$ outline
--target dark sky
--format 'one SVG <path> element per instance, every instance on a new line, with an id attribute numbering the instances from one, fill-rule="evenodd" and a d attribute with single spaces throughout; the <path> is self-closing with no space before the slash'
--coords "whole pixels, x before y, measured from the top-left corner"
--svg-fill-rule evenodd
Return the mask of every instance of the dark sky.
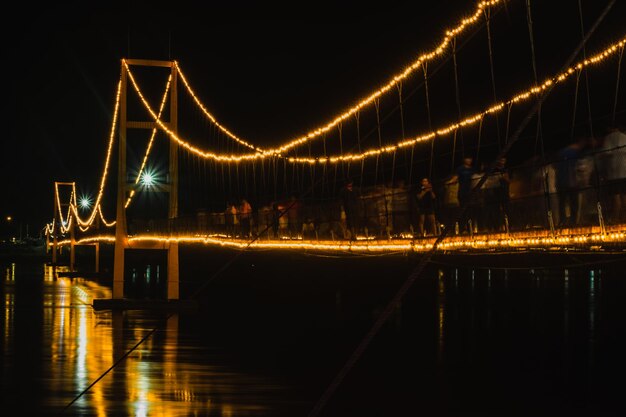
<path id="1" fill-rule="evenodd" d="M 475 9 L 475 1 L 438 0 L 433 2 L 386 1 L 369 5 L 364 2 L 295 2 L 289 7 L 263 2 L 193 3 L 171 2 L 172 10 L 134 3 L 96 7 L 86 2 L 41 7 L 22 5 L 2 28 L 6 100 L 1 150 L 4 185 L 0 208 L 3 221 L 9 215 L 30 226 L 31 234 L 53 216 L 53 181 L 76 181 L 87 189 L 96 190 L 103 163 L 121 58 L 176 59 L 211 112 L 236 134 L 262 145 L 296 136 L 324 123 L 383 84 L 441 39 L 444 30 Z M 552 3 L 550 18 L 536 17 L 538 36 L 561 43 L 559 23 L 555 24 L 556 8 L 561 6 L 570 11 L 562 21 L 576 24 L 577 1 L 560 0 Z M 565 36 L 572 41 L 556 52 L 540 46 L 536 54 L 555 65 L 541 64 L 538 72 L 548 75 L 565 57 L 580 38 L 575 31 Z M 617 29 L 625 16 L 623 3 L 619 0 L 602 32 L 598 34 L 598 45 L 623 35 Z M 507 19 L 503 16 L 499 27 L 494 27 L 495 46 L 513 36 L 528 46 L 528 32 L 506 35 Z M 609 0 L 582 0 L 589 23 Z M 522 10 L 523 1 L 511 0 L 510 12 Z M 500 57 L 512 52 L 503 45 Z"/>

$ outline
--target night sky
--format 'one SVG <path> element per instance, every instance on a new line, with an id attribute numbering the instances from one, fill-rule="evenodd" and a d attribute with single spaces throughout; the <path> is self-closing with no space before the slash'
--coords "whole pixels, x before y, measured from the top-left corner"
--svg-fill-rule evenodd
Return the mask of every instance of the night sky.
<path id="1" fill-rule="evenodd" d="M 326 122 L 379 87 L 440 40 L 444 30 L 475 10 L 475 1 L 438 0 L 434 2 L 385 1 L 372 5 L 357 3 L 296 2 L 289 8 L 262 2 L 235 2 L 231 5 L 173 2 L 171 11 L 131 2 L 123 6 L 87 7 L 88 2 L 29 8 L 23 4 L 15 15 L 5 15 L 18 29 L 6 24 L 2 27 L 5 83 L 4 126 L 0 152 L 4 188 L 0 202 L 2 221 L 10 214 L 17 222 L 29 225 L 32 236 L 53 216 L 53 181 L 75 181 L 84 189 L 96 190 L 104 161 L 121 58 L 176 59 L 207 107 L 226 126 L 236 134 L 260 145 L 272 145 L 306 132 Z M 555 72 L 580 39 L 577 2 L 573 0 L 551 2 L 550 9 L 537 0 L 535 22 L 539 79 Z M 525 1 L 512 0 L 493 25 L 494 47 L 504 96 L 516 86 L 505 86 L 507 79 L 531 80 L 528 32 L 513 24 L 524 9 Z M 619 0 L 589 46 L 591 51 L 623 36 L 624 3 Z M 582 0 L 588 27 L 608 0 Z M 517 53 L 525 63 L 514 71 L 504 64 Z M 472 68 L 471 54 L 465 54 L 464 68 Z M 505 44 L 509 41 L 523 46 L 527 50 Z M 463 99 L 471 109 L 471 96 Z"/>

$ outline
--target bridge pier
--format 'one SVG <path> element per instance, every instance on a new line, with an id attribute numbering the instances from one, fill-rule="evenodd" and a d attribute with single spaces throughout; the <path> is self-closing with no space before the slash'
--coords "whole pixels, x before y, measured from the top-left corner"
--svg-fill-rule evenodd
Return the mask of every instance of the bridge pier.
<path id="1" fill-rule="evenodd" d="M 112 299 L 124 299 L 124 253 L 127 239 L 124 235 L 121 240 L 118 235 L 116 239 L 114 251 L 113 284 L 112 295 Z"/>
<path id="2" fill-rule="evenodd" d="M 94 266 L 95 273 L 99 273 L 100 272 L 99 268 L 100 262 L 100 244 L 101 243 L 97 242 L 93 245 L 95 246 L 95 268 Z"/>
<path id="3" fill-rule="evenodd" d="M 179 250 L 177 242 L 172 242 L 161 244 L 150 242 L 129 244 L 127 238 L 119 244 L 116 240 L 115 249 L 113 287 L 112 298 L 120 300 L 126 298 L 125 289 L 126 280 L 130 272 L 137 264 L 136 259 L 134 264 L 131 257 L 131 264 L 127 266 L 127 261 L 125 258 L 129 255 L 126 251 L 143 250 L 153 250 L 167 251 L 166 259 L 167 261 L 167 283 L 165 296 L 166 300 L 180 300 L 179 283 Z M 147 261 L 154 266 L 154 258 L 150 257 L 153 261 Z M 157 265 L 161 262 L 157 261 Z"/>
<path id="4" fill-rule="evenodd" d="M 75 233 L 75 225 L 77 221 L 77 220 L 74 219 L 71 224 L 70 227 L 70 262 L 69 269 L 70 267 L 70 272 L 74 272 L 75 270 L 75 248 L 76 244 Z"/>
<path id="5" fill-rule="evenodd" d="M 179 300 L 179 259 L 178 242 L 171 242 L 169 245 L 167 258 L 168 262 L 167 273 L 167 300 Z"/>

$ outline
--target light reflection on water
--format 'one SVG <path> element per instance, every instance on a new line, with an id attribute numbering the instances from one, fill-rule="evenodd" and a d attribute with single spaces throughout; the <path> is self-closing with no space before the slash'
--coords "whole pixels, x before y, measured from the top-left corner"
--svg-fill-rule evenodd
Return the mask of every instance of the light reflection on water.
<path id="1" fill-rule="evenodd" d="M 209 308 L 201 314 L 172 314 L 142 311 L 96 311 L 90 306 L 94 298 L 111 298 L 110 288 L 88 279 L 58 277 L 50 266 L 3 264 L 2 300 L 2 386 L 0 404 L 16 405 L 40 415 L 67 408 L 65 415 L 206 416 L 305 416 L 407 275 L 372 276 L 343 274 L 335 276 L 297 267 L 293 276 L 258 272 L 258 262 L 252 275 L 239 271 L 234 285 L 213 288 L 207 300 Z M 406 415 L 406 411 L 443 416 L 495 415 L 537 415 L 537 410 L 573 411 L 591 406 L 607 411 L 616 404 L 626 384 L 605 382 L 625 371 L 626 328 L 623 324 L 626 286 L 618 268 L 504 269 L 437 266 L 415 283 L 333 399 L 323 416 Z M 136 344 L 155 329 L 154 333 L 124 358 Z M 23 402 L 25 391 L 32 401 Z"/>
<path id="2" fill-rule="evenodd" d="M 3 362 L 3 388 L 8 383 L 5 379 L 7 375 L 18 379 L 16 386 L 4 388 L 1 398 L 11 399 L 11 393 L 22 385 L 33 384 L 42 394 L 41 398 L 31 398 L 32 402 L 27 405 L 39 414 L 58 412 L 77 398 L 65 411 L 64 415 L 94 415 L 98 416 L 121 415 L 144 416 L 159 415 L 170 416 L 205 415 L 263 415 L 268 406 L 254 396 L 263 397 L 265 393 L 284 389 L 265 377 L 236 373 L 212 364 L 214 358 L 198 350 L 192 340 L 181 340 L 178 327 L 179 315 L 168 316 L 141 311 L 94 311 L 91 305 L 93 298 L 111 298 L 111 289 L 88 280 L 77 278 L 57 277 L 52 267 L 46 266 L 39 279 L 43 276 L 42 303 L 38 306 L 25 299 L 30 296 L 15 289 L 14 282 L 23 278 L 31 280 L 32 290 L 37 288 L 36 276 L 16 276 L 15 264 L 7 267 L 3 286 L 4 304 L 3 346 L 4 358 L 10 359 Z M 24 314 L 35 316 L 31 328 L 20 331 L 39 332 L 41 357 L 28 358 L 30 364 L 25 363 L 17 350 L 22 347 L 23 340 L 14 330 L 14 316 Z M 39 370 L 38 381 L 21 381 L 21 369 L 16 369 L 17 363 L 21 367 L 30 365 Z M 101 377 L 140 340 L 155 328 L 159 329 L 109 373 Z M 42 319 L 40 326 L 36 326 L 39 311 Z M 56 273 L 67 271 L 62 267 L 57 267 Z M 87 394 L 77 396 L 89 387 Z"/>

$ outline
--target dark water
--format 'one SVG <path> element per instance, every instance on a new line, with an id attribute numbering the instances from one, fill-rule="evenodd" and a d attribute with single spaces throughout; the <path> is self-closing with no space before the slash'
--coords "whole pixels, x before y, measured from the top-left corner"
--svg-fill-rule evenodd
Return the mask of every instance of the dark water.
<path id="1" fill-rule="evenodd" d="M 198 311 L 175 314 L 144 311 L 93 311 L 92 298 L 110 298 L 110 286 L 87 279 L 55 277 L 52 268 L 36 261 L 2 262 L 0 348 L 2 352 L 0 402 L 2 415 L 135 416 L 308 416 L 371 326 L 415 266 L 416 260 L 402 255 L 339 258 L 283 253 L 246 253 L 233 259 L 233 252 L 181 253 L 182 297 L 195 297 L 201 302 Z M 598 262 L 572 258 L 544 268 L 460 267 L 439 261 L 425 270 L 322 407 L 319 416 L 618 416 L 626 415 L 626 261 L 605 260 Z M 231 266 L 216 275 L 227 262 Z"/>

